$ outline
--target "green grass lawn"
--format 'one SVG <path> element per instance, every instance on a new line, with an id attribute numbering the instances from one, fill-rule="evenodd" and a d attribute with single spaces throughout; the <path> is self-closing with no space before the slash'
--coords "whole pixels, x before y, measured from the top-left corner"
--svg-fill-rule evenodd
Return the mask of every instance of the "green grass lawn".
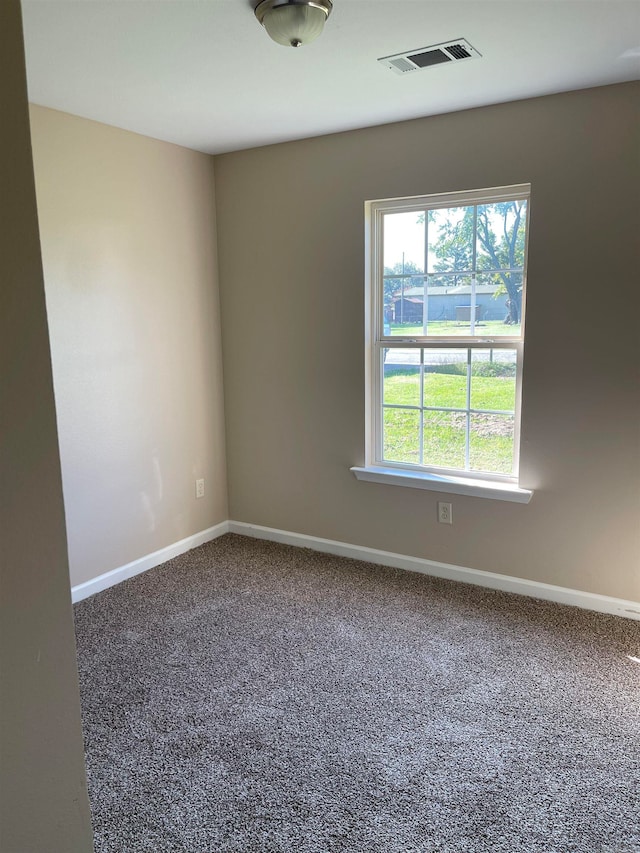
<path id="1" fill-rule="evenodd" d="M 508 473 L 512 471 L 513 449 L 513 417 L 501 415 L 472 415 L 469 440 L 470 454 L 470 467 L 474 470 Z M 464 468 L 466 417 L 465 412 L 441 412 L 425 411 L 423 433 L 424 447 L 424 464 L 453 468 Z M 384 412 L 384 455 L 388 461 L 420 463 L 419 445 L 420 411 L 386 408 Z M 515 405 L 515 376 L 483 376 L 471 375 L 471 408 L 513 411 Z M 466 408 L 466 376 L 436 372 L 424 374 L 424 406 L 460 408 Z M 384 389 L 384 401 L 386 405 L 420 405 L 420 368 L 386 366 L 385 370 Z"/>
<path id="2" fill-rule="evenodd" d="M 477 409 L 486 409 L 504 411 L 513 411 L 515 407 L 515 377 L 485 376 L 471 375 L 471 407 Z M 424 372 L 424 405 L 433 407 L 466 408 L 466 376 L 432 372 Z M 420 405 L 420 367 L 407 367 L 397 368 L 392 365 L 385 365 L 384 392 L 384 403 L 390 405 Z"/>
<path id="3" fill-rule="evenodd" d="M 515 336 L 520 335 L 520 325 L 506 325 L 500 320 L 482 321 L 475 324 L 474 334 L 484 337 Z M 428 323 L 428 331 L 429 335 L 466 336 L 470 335 L 470 324 L 453 321 L 434 321 Z M 418 337 L 423 335 L 423 326 L 409 323 L 402 324 L 393 322 L 390 326 L 392 336 Z"/>

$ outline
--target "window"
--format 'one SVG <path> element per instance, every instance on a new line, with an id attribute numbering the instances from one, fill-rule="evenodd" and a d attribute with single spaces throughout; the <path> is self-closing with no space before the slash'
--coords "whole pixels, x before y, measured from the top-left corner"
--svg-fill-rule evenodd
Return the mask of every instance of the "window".
<path id="1" fill-rule="evenodd" d="M 367 465 L 438 476 L 517 485 L 524 325 L 529 184 L 495 189 L 372 202 L 368 202 L 369 255 L 367 304 L 368 398 Z"/>

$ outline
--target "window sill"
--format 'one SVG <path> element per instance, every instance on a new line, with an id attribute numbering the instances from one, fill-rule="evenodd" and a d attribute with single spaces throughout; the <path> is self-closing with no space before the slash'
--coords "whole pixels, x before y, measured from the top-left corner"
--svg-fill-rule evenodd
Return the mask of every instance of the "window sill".
<path id="1" fill-rule="evenodd" d="M 520 503 L 529 503 L 533 495 L 533 491 L 521 488 L 511 483 L 472 479 L 431 473 L 376 466 L 350 468 L 358 480 L 377 483 L 470 496 Z"/>

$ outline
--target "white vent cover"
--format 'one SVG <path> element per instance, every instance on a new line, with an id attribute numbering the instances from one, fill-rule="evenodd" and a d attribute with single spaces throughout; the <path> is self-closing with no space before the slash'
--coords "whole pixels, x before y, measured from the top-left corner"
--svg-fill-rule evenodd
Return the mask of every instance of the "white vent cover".
<path id="1" fill-rule="evenodd" d="M 481 57 L 480 53 L 465 38 L 458 38 L 442 43 L 381 58 L 377 60 L 396 73 L 403 74 L 422 70 L 426 68 L 445 63 L 458 62 Z"/>

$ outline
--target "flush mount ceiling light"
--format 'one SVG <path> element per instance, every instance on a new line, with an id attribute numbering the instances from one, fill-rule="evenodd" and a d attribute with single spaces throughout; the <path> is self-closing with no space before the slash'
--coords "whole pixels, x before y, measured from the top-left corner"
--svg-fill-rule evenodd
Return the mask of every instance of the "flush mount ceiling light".
<path id="1" fill-rule="evenodd" d="M 263 0 L 255 7 L 255 14 L 258 20 L 265 28 L 272 39 L 281 45 L 299 47 L 316 39 L 322 32 L 324 25 L 332 10 L 332 0 Z"/>

